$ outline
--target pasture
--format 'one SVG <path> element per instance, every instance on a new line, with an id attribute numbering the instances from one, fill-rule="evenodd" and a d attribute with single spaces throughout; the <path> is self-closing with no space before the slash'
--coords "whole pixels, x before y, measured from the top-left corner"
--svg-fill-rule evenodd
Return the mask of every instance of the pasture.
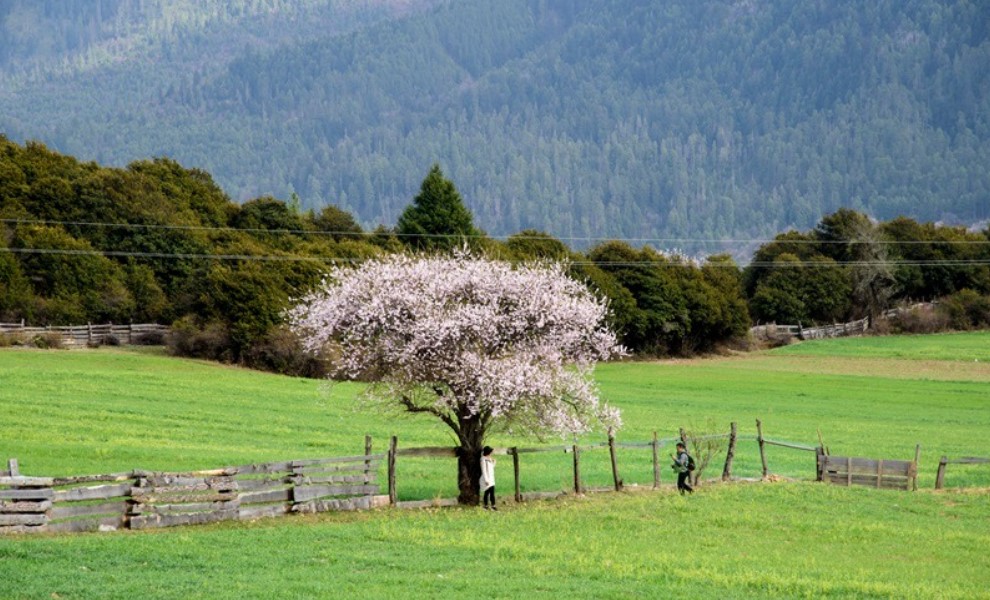
<path id="1" fill-rule="evenodd" d="M 763 419 L 767 437 L 815 444 L 819 427 L 833 453 L 911 459 L 916 442 L 923 445 L 918 494 L 835 487 L 812 483 L 707 485 L 689 499 L 670 492 L 608 494 L 507 507 L 497 515 L 475 510 L 378 511 L 118 534 L 0 538 L 0 597 L 227 597 L 360 595 L 517 597 L 525 595 L 628 598 L 672 594 L 727 597 L 981 597 L 990 586 L 990 563 L 984 550 L 990 543 L 990 468 L 958 466 L 949 472 L 947 487 L 969 486 L 977 490 L 932 493 L 936 463 L 941 454 L 990 456 L 990 334 L 959 334 L 921 337 L 851 339 L 809 342 L 773 351 L 725 358 L 602 365 L 596 374 L 604 397 L 624 411 L 619 440 L 640 441 L 674 435 L 678 427 L 725 430 L 734 419 L 743 434 L 753 434 L 755 418 Z M 399 435 L 400 447 L 453 444 L 443 427 L 428 420 L 354 407 L 358 384 L 324 384 L 162 356 L 152 350 L 4 351 L 0 355 L 0 459 L 16 456 L 25 475 L 65 475 L 143 469 L 186 470 L 252 462 L 361 453 L 365 433 L 383 450 L 389 435 Z M 454 464 L 435 459 L 407 459 L 398 466 L 400 499 L 454 496 Z M 569 454 L 524 456 L 523 491 L 569 488 Z M 813 478 L 813 455 L 773 447 L 769 452 L 770 471 L 800 479 Z M 626 483 L 650 483 L 649 451 L 623 450 L 618 460 Z M 609 485 L 607 452 L 587 452 L 582 465 L 586 486 Z M 760 462 L 753 442 L 739 444 L 735 473 L 757 476 Z M 511 498 L 511 460 L 499 461 L 499 498 Z M 533 446 L 542 442 L 497 434 L 491 444 Z M 601 433 L 580 441 L 602 441 Z"/>

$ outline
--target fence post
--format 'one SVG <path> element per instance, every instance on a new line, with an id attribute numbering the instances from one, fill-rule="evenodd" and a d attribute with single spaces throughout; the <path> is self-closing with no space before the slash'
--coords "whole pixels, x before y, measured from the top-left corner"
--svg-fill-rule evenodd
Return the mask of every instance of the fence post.
<path id="1" fill-rule="evenodd" d="M 760 419 L 756 420 L 758 436 L 758 442 L 762 466 L 762 478 L 765 479 L 768 477 L 768 468 L 765 450 L 765 445 L 762 430 L 762 424 Z"/>
<path id="2" fill-rule="evenodd" d="M 19 470 L 18 462 L 16 458 L 12 458 L 8 460 L 8 472 L 9 476 L 13 477 L 17 477 L 20 475 Z"/>
<path id="3" fill-rule="evenodd" d="M 366 434 L 365 439 L 365 456 L 370 456 L 372 452 L 372 436 Z M 365 461 L 364 483 L 367 485 L 370 481 L 371 464 L 370 459 Z"/>
<path id="4" fill-rule="evenodd" d="M 816 447 L 816 481 L 824 481 L 825 459 L 825 453 L 824 446 Z"/>
<path id="5" fill-rule="evenodd" d="M 388 486 L 389 504 L 393 506 L 397 503 L 396 482 L 396 462 L 397 440 L 397 436 L 391 436 L 387 462 L 388 476 Z"/>
<path id="6" fill-rule="evenodd" d="M 722 481 L 729 481 L 731 478 L 731 470 L 735 452 L 737 433 L 737 426 L 736 422 L 731 422 L 730 427 L 729 441 L 725 463 L 722 475 Z"/>
<path id="7" fill-rule="evenodd" d="M 658 451 L 659 446 L 657 432 L 653 431 L 652 450 L 653 472 L 654 483 L 653 484 L 654 489 L 658 489 L 660 485 L 660 471 Z"/>
<path id="8" fill-rule="evenodd" d="M 935 489 L 938 490 L 943 489 L 944 485 L 944 480 L 946 469 L 948 462 L 948 457 L 943 455 L 940 460 L 938 467 L 935 485 Z"/>
<path id="9" fill-rule="evenodd" d="M 574 486 L 575 494 L 580 495 L 581 493 L 580 470 L 580 451 L 578 445 L 574 444 L 572 447 L 574 471 Z"/>
<path id="10" fill-rule="evenodd" d="M 515 499 L 516 503 L 522 502 L 522 499 L 520 483 L 520 465 L 518 447 L 512 447 L 511 451 L 513 458 L 514 485 Z"/>
<path id="11" fill-rule="evenodd" d="M 617 465 L 615 439 L 613 434 L 610 430 L 608 440 L 613 478 L 615 491 L 621 491 L 623 487 L 623 483 L 619 476 Z"/>
<path id="12" fill-rule="evenodd" d="M 920 453 L 921 449 L 920 444 L 916 444 L 916 448 L 914 462 L 914 472 L 912 478 L 912 491 L 917 491 L 917 478 L 918 468 L 920 460 Z"/>

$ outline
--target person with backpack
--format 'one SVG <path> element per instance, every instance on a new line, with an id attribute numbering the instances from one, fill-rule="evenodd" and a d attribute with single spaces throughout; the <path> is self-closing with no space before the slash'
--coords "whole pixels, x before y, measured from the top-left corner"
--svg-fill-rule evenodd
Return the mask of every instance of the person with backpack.
<path id="1" fill-rule="evenodd" d="M 673 462 L 672 468 L 678 473 L 677 484 L 677 488 L 682 495 L 686 492 L 693 493 L 693 489 L 688 482 L 691 474 L 695 469 L 695 463 L 693 458 L 687 453 L 685 444 L 679 441 L 676 446 L 677 450 L 677 456 L 671 455 Z"/>

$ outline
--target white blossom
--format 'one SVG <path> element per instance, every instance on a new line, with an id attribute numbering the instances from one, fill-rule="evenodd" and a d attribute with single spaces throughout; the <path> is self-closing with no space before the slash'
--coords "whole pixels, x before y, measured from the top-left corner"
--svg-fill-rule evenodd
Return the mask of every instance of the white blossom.
<path id="1" fill-rule="evenodd" d="M 462 253 L 451 256 L 417 257 L 394 255 L 362 264 L 359 268 L 334 268 L 318 291 L 304 298 L 288 315 L 310 351 L 329 350 L 334 359 L 332 376 L 350 378 L 369 377 L 379 382 L 369 393 L 388 396 L 409 411 L 433 413 L 455 428 L 464 420 L 480 421 L 482 429 L 498 422 L 515 430 L 572 434 L 584 432 L 597 422 L 618 428 L 619 412 L 601 402 L 591 374 L 596 362 L 625 354 L 605 324 L 607 307 L 582 284 L 566 276 L 564 264 L 546 262 L 515 265 Z"/>

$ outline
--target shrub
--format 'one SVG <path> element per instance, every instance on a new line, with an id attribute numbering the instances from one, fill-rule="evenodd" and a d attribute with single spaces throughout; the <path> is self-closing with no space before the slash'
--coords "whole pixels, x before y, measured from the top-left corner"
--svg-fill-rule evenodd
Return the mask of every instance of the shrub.
<path id="1" fill-rule="evenodd" d="M 895 333 L 926 334 L 944 331 L 949 328 L 949 320 L 944 312 L 927 307 L 917 307 L 902 312 L 891 320 L 891 330 Z"/>
<path id="2" fill-rule="evenodd" d="M 327 357 L 321 355 L 315 356 L 305 351 L 302 347 L 298 336 L 292 331 L 284 327 L 278 327 L 269 332 L 264 338 L 253 345 L 244 355 L 244 362 L 248 367 L 289 375 L 313 378 L 325 378 L 329 373 Z"/>
<path id="3" fill-rule="evenodd" d="M 154 346 L 159 346 L 166 345 L 167 337 L 166 332 L 162 331 L 150 331 L 133 336 L 132 335 L 131 342 L 133 345 Z"/>
<path id="4" fill-rule="evenodd" d="M 231 338 L 227 329 L 221 322 L 209 322 L 201 325 L 194 316 L 185 316 L 174 323 L 171 332 L 166 339 L 166 345 L 169 352 L 174 355 L 215 360 L 223 362 L 232 362 Z"/>
<path id="5" fill-rule="evenodd" d="M 22 336 L 14 333 L 0 333 L 0 348 L 23 345 L 24 341 Z"/>
<path id="6" fill-rule="evenodd" d="M 939 307 L 946 316 L 950 327 L 957 330 L 964 330 L 984 328 L 990 325 L 990 298 L 969 289 L 964 289 L 944 299 Z"/>
<path id="7" fill-rule="evenodd" d="M 44 349 L 63 349 L 65 346 L 64 339 L 61 334 L 54 332 L 46 332 L 34 335 L 29 342 L 33 347 Z"/>

